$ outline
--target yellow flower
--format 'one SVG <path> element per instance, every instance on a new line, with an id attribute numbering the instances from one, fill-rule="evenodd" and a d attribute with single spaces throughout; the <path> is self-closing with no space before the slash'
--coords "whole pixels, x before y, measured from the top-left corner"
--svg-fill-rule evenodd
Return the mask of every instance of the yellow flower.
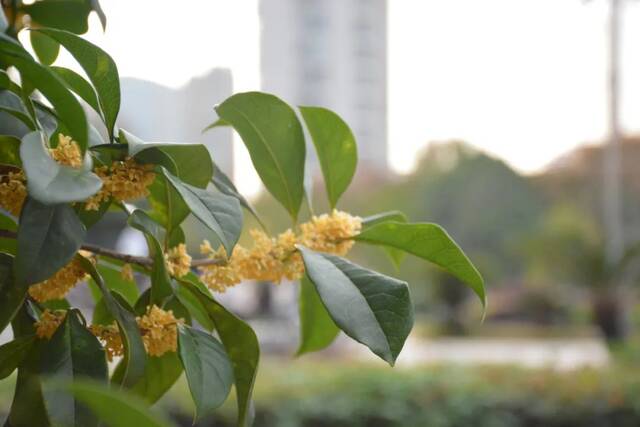
<path id="1" fill-rule="evenodd" d="M 182 243 L 177 246 L 169 249 L 165 256 L 168 273 L 176 277 L 182 277 L 190 272 L 191 260 L 191 256 L 187 253 L 185 244 Z"/>
<path id="2" fill-rule="evenodd" d="M 301 231 L 299 242 L 303 245 L 317 251 L 326 252 L 344 256 L 352 247 L 354 243 L 350 238 L 358 234 L 361 229 L 361 218 L 352 216 L 345 212 L 335 210 L 330 214 L 325 214 L 318 216 L 313 216 L 311 221 L 300 225 Z"/>
<path id="3" fill-rule="evenodd" d="M 177 324 L 182 323 L 182 319 L 176 319 L 171 310 L 167 311 L 161 309 L 155 305 L 148 307 L 145 315 L 136 318 L 145 348 L 146 352 L 151 356 L 157 357 L 161 356 L 167 352 L 173 352 L 177 351 Z M 114 357 L 123 355 L 124 352 L 122 339 L 117 325 L 114 323 L 110 325 L 92 325 L 88 328 L 93 334 L 103 342 L 107 353 L 108 360 L 111 361 Z"/>
<path id="4" fill-rule="evenodd" d="M 71 139 L 71 137 L 60 134 L 58 136 L 58 147 L 49 150 L 54 160 L 63 165 L 75 168 L 80 168 L 83 163 L 83 159 L 81 151 L 77 143 Z"/>
<path id="5" fill-rule="evenodd" d="M 121 276 L 123 280 L 130 281 L 134 281 L 134 274 L 132 266 L 129 264 L 124 264 L 122 267 L 121 272 Z"/>
<path id="6" fill-rule="evenodd" d="M 64 298 L 69 291 L 79 282 L 86 278 L 87 276 L 79 261 L 74 259 L 48 279 L 43 282 L 30 286 L 28 290 L 30 296 L 37 301 L 40 302 Z M 88 255 L 86 252 L 82 255 Z"/>
<path id="7" fill-rule="evenodd" d="M 308 223 L 300 225 L 302 235 L 298 236 L 290 229 L 273 238 L 258 229 L 251 230 L 250 234 L 254 242 L 250 249 L 237 245 L 234 249 L 233 254 L 227 259 L 226 253 L 222 247 L 214 251 L 207 240 L 201 246 L 201 252 L 211 259 L 226 260 L 224 265 L 211 265 L 199 267 L 202 281 L 210 288 L 216 291 L 223 292 L 228 288 L 244 280 L 268 281 L 278 283 L 284 279 L 291 280 L 300 279 L 304 273 L 304 266 L 302 258 L 295 245 L 300 243 L 314 250 L 342 255 L 346 254 L 353 245 L 352 237 L 358 234 L 361 228 L 361 219 L 336 210 L 329 215 L 314 216 Z"/>
<path id="8" fill-rule="evenodd" d="M 114 357 L 124 355 L 124 350 L 122 340 L 119 330 L 116 324 L 114 323 L 110 325 L 101 325 L 95 324 L 90 326 L 89 329 L 99 340 L 103 342 L 108 360 L 112 361 Z"/>
<path id="9" fill-rule="evenodd" d="M 205 240 L 200 247 L 202 255 L 208 255 L 210 259 L 222 261 L 227 260 L 227 264 L 223 265 L 212 265 L 197 267 L 201 275 L 201 280 L 211 289 L 219 292 L 223 292 L 229 287 L 231 287 L 241 282 L 242 278 L 236 270 L 235 264 L 228 261 L 226 251 L 222 246 L 216 251 L 211 248 L 209 241 Z M 237 247 L 234 254 L 238 249 Z"/>
<path id="10" fill-rule="evenodd" d="M 9 172 L 5 175 L 0 175 L 0 208 L 4 209 L 15 216 L 19 216 L 23 205 L 27 195 L 26 182 L 24 172 L 21 171 L 17 172 Z"/>
<path id="11" fill-rule="evenodd" d="M 143 165 L 139 164 L 132 158 L 127 158 L 126 160 L 113 162 L 111 167 L 103 166 L 97 168 L 93 171 L 100 177 L 103 182 L 103 186 L 99 192 L 86 201 L 85 210 L 98 210 L 102 202 L 112 198 L 118 202 L 138 199 L 149 195 L 148 187 L 152 184 L 155 178 L 155 174 L 152 170 L 154 165 Z"/>
<path id="12" fill-rule="evenodd" d="M 51 312 L 50 310 L 46 309 L 42 314 L 39 321 L 35 322 L 36 336 L 41 339 L 49 339 L 53 336 L 57 329 L 64 320 L 66 315 L 66 311 L 59 311 Z"/>
<path id="13" fill-rule="evenodd" d="M 177 324 L 182 322 L 175 318 L 171 310 L 165 311 L 154 305 L 149 307 L 146 314 L 137 318 L 138 324 L 147 353 L 151 356 L 161 356 L 167 352 L 173 352 L 177 351 Z"/>

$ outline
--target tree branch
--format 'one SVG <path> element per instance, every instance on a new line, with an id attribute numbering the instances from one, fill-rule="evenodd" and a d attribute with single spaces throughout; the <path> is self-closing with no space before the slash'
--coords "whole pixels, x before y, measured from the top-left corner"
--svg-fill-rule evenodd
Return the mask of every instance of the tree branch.
<path id="1" fill-rule="evenodd" d="M 82 244 L 81 249 L 95 254 L 104 256 L 122 261 L 126 263 L 149 267 L 153 266 L 154 260 L 149 257 L 130 255 L 106 248 L 91 244 Z M 225 265 L 226 261 L 222 259 L 207 259 L 200 259 L 192 260 L 191 265 L 193 267 L 197 267 L 215 265 Z M 17 233 L 10 230 L 0 229 L 0 238 L 6 238 L 17 239 Z"/>

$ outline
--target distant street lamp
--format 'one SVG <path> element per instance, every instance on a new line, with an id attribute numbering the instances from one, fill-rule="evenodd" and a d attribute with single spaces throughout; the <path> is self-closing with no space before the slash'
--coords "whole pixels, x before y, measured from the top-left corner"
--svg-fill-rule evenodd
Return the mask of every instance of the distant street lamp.
<path id="1" fill-rule="evenodd" d="M 622 7 L 625 0 L 610 0 L 608 39 L 608 92 L 609 140 L 605 147 L 603 159 L 603 209 L 605 234 L 605 252 L 607 260 L 611 265 L 621 259 L 625 247 L 623 225 L 621 182 L 621 136 L 619 118 L 619 69 L 621 34 L 621 23 Z"/>

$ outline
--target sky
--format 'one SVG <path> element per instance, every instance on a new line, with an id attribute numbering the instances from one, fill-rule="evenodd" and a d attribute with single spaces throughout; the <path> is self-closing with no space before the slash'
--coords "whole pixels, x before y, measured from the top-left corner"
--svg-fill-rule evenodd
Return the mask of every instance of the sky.
<path id="1" fill-rule="evenodd" d="M 410 172 L 415 166 L 416 154 L 432 141 L 460 139 L 504 159 L 521 172 L 538 171 L 555 158 L 583 142 L 599 140 L 606 135 L 606 0 L 394 0 L 388 2 L 388 151 L 391 168 L 401 173 Z M 103 33 L 96 17 L 92 16 L 88 39 L 100 45 L 115 58 L 122 77 L 139 77 L 175 88 L 214 67 L 231 68 L 235 92 L 260 89 L 258 0 L 101 0 L 108 19 L 107 32 Z M 636 47 L 640 41 L 640 4 L 628 1 L 623 22 L 622 125 L 627 132 L 640 131 L 640 58 Z M 258 187 L 257 176 L 243 172 L 235 177 L 241 190 L 252 194 Z M 247 171 L 248 156 L 240 141 L 236 140 L 236 170 Z"/>

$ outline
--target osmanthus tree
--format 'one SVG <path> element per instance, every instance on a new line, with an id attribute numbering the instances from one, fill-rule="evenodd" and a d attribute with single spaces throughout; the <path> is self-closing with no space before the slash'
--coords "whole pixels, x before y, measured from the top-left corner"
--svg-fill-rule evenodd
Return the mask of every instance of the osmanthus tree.
<path id="1" fill-rule="evenodd" d="M 464 281 L 485 304 L 483 279 L 463 252 L 440 226 L 430 223 L 411 223 L 398 211 L 361 219 L 335 208 L 357 169 L 356 143 L 348 125 L 334 113 L 321 107 L 301 107 L 296 110 L 275 96 L 257 92 L 235 94 L 215 107 L 218 118 L 211 126 L 230 126 L 242 137 L 264 186 L 291 216 L 292 228 L 273 236 L 261 229 L 250 230 L 250 245 L 237 244 L 243 228 L 243 211 L 257 214 L 209 156 L 207 148 L 199 144 L 145 142 L 116 126 L 120 102 L 118 67 L 107 53 L 75 34 L 85 32 L 88 12 L 99 9 L 96 1 L 41 0 L 34 3 L 6 2 L 0 45 L 0 109 L 8 119 L 1 129 L 17 129 L 0 137 L 0 331 L 11 326 L 14 339 L 0 347 L 0 379 L 17 370 L 15 395 L 6 426 L 95 426 L 102 421 L 110 425 L 167 425 L 155 415 L 146 413 L 140 403 L 153 404 L 185 373 L 198 418 L 208 416 L 225 401 L 234 385 L 238 410 L 238 426 L 251 424 L 251 396 L 259 361 L 259 343 L 251 327 L 220 304 L 214 295 L 230 287 L 255 280 L 275 282 L 300 280 L 300 354 L 322 349 L 333 341 L 340 330 L 393 366 L 412 327 L 413 311 L 407 283 L 357 265 L 345 258 L 354 244 L 379 245 L 399 265 L 405 252 L 431 262 Z M 131 256 L 84 242 L 87 233 L 109 209 L 125 212 L 128 225 L 144 233 L 148 245 L 149 257 Z M 305 197 L 304 176 L 306 149 L 315 147 L 322 171 L 332 212 L 299 218 Z M 211 231 L 197 258 L 187 253 L 182 223 L 191 214 Z M 75 286 L 88 286 L 95 301 L 91 319 L 65 299 Z M 85 73 L 52 65 L 60 48 L 66 49 Z M 84 108 L 92 108 L 102 121 L 99 130 L 88 123 Z M 18 41 L 19 32 L 27 30 L 37 59 Z M 303 124 L 311 137 L 311 144 L 306 144 Z"/>

